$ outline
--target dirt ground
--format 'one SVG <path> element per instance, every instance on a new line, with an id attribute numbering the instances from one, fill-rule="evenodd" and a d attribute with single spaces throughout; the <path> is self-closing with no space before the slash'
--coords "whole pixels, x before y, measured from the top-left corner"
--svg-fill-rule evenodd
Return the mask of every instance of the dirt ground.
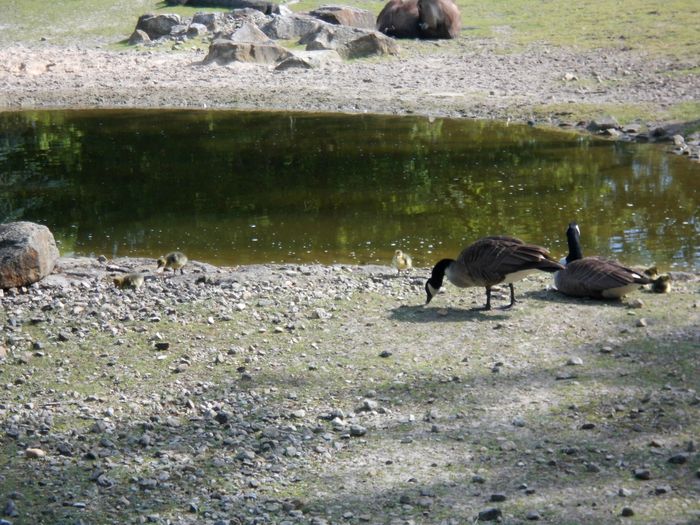
<path id="1" fill-rule="evenodd" d="M 201 64 L 206 52 L 200 49 L 180 50 L 138 48 L 116 51 L 88 45 L 55 47 L 48 42 L 14 45 L 0 50 L 0 108 L 221 108 L 326 112 L 405 114 L 513 120 L 567 121 L 567 106 L 577 113 L 580 108 L 589 108 L 629 107 L 643 115 L 664 115 L 665 110 L 676 104 L 700 99 L 700 85 L 693 75 L 675 74 L 693 67 L 692 60 L 656 59 L 638 51 L 579 52 L 540 44 L 521 49 L 509 49 L 498 42 L 463 38 L 457 41 L 401 41 L 401 55 L 394 57 L 348 61 L 313 70 L 276 71 L 270 66 L 239 63 L 225 66 Z"/>

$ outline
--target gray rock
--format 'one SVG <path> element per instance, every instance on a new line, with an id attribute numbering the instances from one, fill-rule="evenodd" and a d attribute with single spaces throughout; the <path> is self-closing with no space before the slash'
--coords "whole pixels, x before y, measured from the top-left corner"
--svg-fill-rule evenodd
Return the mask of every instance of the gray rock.
<path id="1" fill-rule="evenodd" d="M 198 23 L 191 23 L 187 28 L 186 33 L 187 37 L 192 38 L 206 34 L 209 30 L 205 25 Z"/>
<path id="2" fill-rule="evenodd" d="M 53 235 L 47 227 L 30 222 L 14 222 L 0 225 L 0 289 L 27 286 L 42 279 L 53 271 L 59 257 L 59 253 Z"/>
<path id="3" fill-rule="evenodd" d="M 675 464 L 684 464 L 688 461 L 689 457 L 689 453 L 680 453 L 672 456 L 668 459 L 668 463 Z"/>
<path id="4" fill-rule="evenodd" d="M 229 40 L 217 39 L 210 46 L 208 54 L 202 63 L 207 64 L 214 62 L 222 65 L 232 62 L 250 62 L 264 64 L 274 64 L 292 56 L 290 52 L 283 48 L 274 44 L 263 44 L 243 43 L 233 42 Z"/>
<path id="5" fill-rule="evenodd" d="M 536 521 L 541 519 L 541 514 L 537 511 L 528 511 L 526 515 L 526 519 L 532 521 Z"/>
<path id="6" fill-rule="evenodd" d="M 136 29 L 128 39 L 128 45 L 144 45 L 150 43 L 151 39 L 145 31 L 138 29 Z"/>
<path id="7" fill-rule="evenodd" d="M 502 511 L 497 508 L 488 508 L 479 512 L 478 517 L 478 521 L 494 521 L 499 520 L 502 516 Z"/>
<path id="8" fill-rule="evenodd" d="M 502 502 L 507 500 L 507 496 L 504 494 L 499 493 L 495 493 L 490 496 L 489 501 L 494 502 Z"/>
<path id="9" fill-rule="evenodd" d="M 299 56 L 292 56 L 281 61 L 275 68 L 276 71 L 283 71 L 293 69 L 313 69 L 314 66 L 307 60 Z"/>
<path id="10" fill-rule="evenodd" d="M 161 14 L 157 15 L 151 14 L 145 14 L 139 17 L 136 27 L 136 30 L 141 30 L 145 32 L 150 39 L 156 39 L 170 34 L 174 26 L 181 25 L 182 22 L 180 16 L 176 14 Z"/>
<path id="11" fill-rule="evenodd" d="M 640 468 L 635 470 L 634 469 L 633 474 L 636 479 L 643 480 L 647 480 L 651 479 L 651 474 L 649 470 L 647 469 Z"/>
<path id="12" fill-rule="evenodd" d="M 194 15 L 192 19 L 191 24 L 200 24 L 205 26 L 209 31 L 214 32 L 218 31 L 220 27 L 224 20 L 224 13 L 219 13 L 199 12 Z"/>
<path id="13" fill-rule="evenodd" d="M 259 43 L 272 44 L 271 39 L 255 25 L 249 22 L 244 22 L 242 26 L 237 29 L 229 36 L 229 40 L 240 43 Z"/>
<path id="14" fill-rule="evenodd" d="M 354 424 L 350 426 L 350 435 L 356 437 L 362 436 L 366 434 L 367 433 L 367 429 L 360 425 Z"/>
<path id="15" fill-rule="evenodd" d="M 377 55 L 396 55 L 400 52 L 395 40 L 382 34 L 377 32 L 373 32 L 350 41 L 337 50 L 342 57 L 348 59 L 360 58 Z"/>
<path id="16" fill-rule="evenodd" d="M 624 517 L 629 517 L 634 516 L 635 513 L 634 512 L 632 508 L 628 507 L 624 507 L 621 511 L 620 515 Z"/>
<path id="17" fill-rule="evenodd" d="M 598 132 L 609 129 L 619 129 L 619 123 L 614 117 L 610 116 L 606 116 L 591 121 L 588 125 L 587 128 L 589 131 Z"/>
<path id="18" fill-rule="evenodd" d="M 325 5 L 309 12 L 310 15 L 323 21 L 332 24 L 369 29 L 374 30 L 376 21 L 374 14 L 368 10 L 345 6 L 331 6 Z"/>
<path id="19" fill-rule="evenodd" d="M 262 31 L 269 37 L 273 39 L 288 40 L 300 38 L 318 29 L 321 24 L 319 20 L 303 15 L 292 15 L 290 16 L 273 16 L 271 21 L 262 27 Z"/>

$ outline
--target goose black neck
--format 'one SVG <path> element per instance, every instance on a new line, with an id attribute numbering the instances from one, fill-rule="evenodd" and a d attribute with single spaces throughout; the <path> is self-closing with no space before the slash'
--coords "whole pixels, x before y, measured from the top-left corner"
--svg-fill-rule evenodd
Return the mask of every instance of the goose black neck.
<path id="1" fill-rule="evenodd" d="M 569 252 L 566 258 L 567 263 L 583 258 L 580 242 L 580 234 L 579 229 L 576 222 L 570 223 L 566 233 Z"/>
<path id="2" fill-rule="evenodd" d="M 445 273 L 450 264 L 454 262 L 454 259 L 445 258 L 439 261 L 433 268 L 429 283 L 436 289 L 442 286 Z"/>

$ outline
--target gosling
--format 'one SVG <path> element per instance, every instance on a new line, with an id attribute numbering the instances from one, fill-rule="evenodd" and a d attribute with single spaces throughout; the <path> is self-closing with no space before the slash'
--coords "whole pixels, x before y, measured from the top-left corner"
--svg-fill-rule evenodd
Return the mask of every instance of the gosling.
<path id="1" fill-rule="evenodd" d="M 114 277 L 113 282 L 115 286 L 120 289 L 131 289 L 138 290 L 144 283 L 144 275 L 140 273 L 131 273 L 123 275 Z"/>
<path id="2" fill-rule="evenodd" d="M 188 263 L 188 258 L 184 253 L 176 251 L 160 257 L 157 261 L 157 271 L 164 271 L 167 269 L 172 269 L 174 273 L 179 269 L 181 274 L 184 274 L 184 266 Z"/>
<path id="3" fill-rule="evenodd" d="M 397 249 L 394 254 L 391 265 L 396 269 L 399 274 L 403 270 L 408 270 L 412 269 L 412 259 L 410 255 L 401 251 Z"/>

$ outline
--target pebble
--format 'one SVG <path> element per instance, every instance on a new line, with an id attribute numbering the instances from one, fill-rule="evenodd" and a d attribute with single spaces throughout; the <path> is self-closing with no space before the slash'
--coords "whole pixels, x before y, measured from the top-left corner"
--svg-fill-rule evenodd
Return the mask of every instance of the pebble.
<path id="1" fill-rule="evenodd" d="M 489 501 L 492 502 L 503 502 L 507 500 L 507 496 L 504 494 L 499 493 L 495 493 L 490 496 Z"/>
<path id="2" fill-rule="evenodd" d="M 566 364 L 569 366 L 578 366 L 583 365 L 583 361 L 582 358 L 578 357 L 572 357 L 570 358 L 569 358 Z"/>
<path id="3" fill-rule="evenodd" d="M 641 469 L 635 469 L 633 472 L 635 478 L 641 480 L 647 480 L 651 479 L 651 474 L 649 470 L 647 469 L 643 469 L 639 468 Z"/>
<path id="4" fill-rule="evenodd" d="M 43 450 L 39 448 L 27 448 L 25 451 L 25 456 L 28 458 L 32 459 L 44 457 L 46 456 L 46 452 Z"/>
<path id="5" fill-rule="evenodd" d="M 629 497 L 632 495 L 632 491 L 629 489 L 622 487 L 618 490 L 618 496 L 621 497 Z"/>
<path id="6" fill-rule="evenodd" d="M 502 511 L 497 508 L 488 508 L 479 512 L 478 517 L 478 521 L 494 521 L 498 520 L 502 518 Z"/>
<path id="7" fill-rule="evenodd" d="M 367 433 L 367 429 L 360 425 L 354 424 L 350 426 L 350 435 L 356 437 L 362 436 L 366 434 Z"/>
<path id="8" fill-rule="evenodd" d="M 624 517 L 631 517 L 635 514 L 632 508 L 628 507 L 624 507 L 621 511 L 621 513 L 620 515 Z"/>
<path id="9" fill-rule="evenodd" d="M 638 327 L 645 327 L 647 326 L 647 322 L 645 318 L 641 318 L 637 320 L 636 325 Z"/>
<path id="10" fill-rule="evenodd" d="M 680 453 L 672 456 L 668 459 L 668 463 L 675 464 L 684 464 L 688 461 L 689 457 L 689 453 Z"/>
<path id="11" fill-rule="evenodd" d="M 526 515 L 526 519 L 532 521 L 536 521 L 541 519 L 541 514 L 537 511 L 528 511 Z"/>

